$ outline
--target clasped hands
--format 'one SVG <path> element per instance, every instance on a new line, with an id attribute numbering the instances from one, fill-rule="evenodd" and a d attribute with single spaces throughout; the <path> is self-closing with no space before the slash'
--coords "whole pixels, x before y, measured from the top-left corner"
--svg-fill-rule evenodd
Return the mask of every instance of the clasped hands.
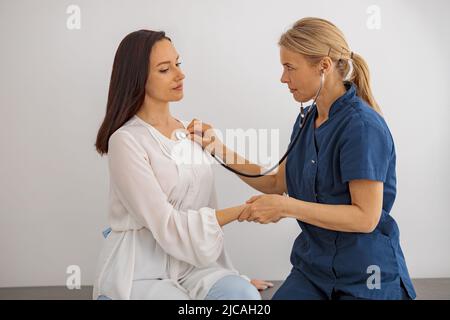
<path id="1" fill-rule="evenodd" d="M 253 222 L 257 222 L 262 224 L 275 223 L 281 219 L 287 217 L 286 202 L 288 197 L 276 194 L 265 194 L 261 195 L 254 196 L 247 200 L 245 205 L 237 220 L 240 222 L 244 221 Z"/>

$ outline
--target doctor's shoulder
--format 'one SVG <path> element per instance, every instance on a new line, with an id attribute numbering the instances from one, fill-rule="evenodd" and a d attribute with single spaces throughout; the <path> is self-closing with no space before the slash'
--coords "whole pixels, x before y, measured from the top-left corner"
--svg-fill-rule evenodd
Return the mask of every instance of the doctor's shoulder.
<path id="1" fill-rule="evenodd" d="M 382 114 L 379 113 L 371 107 L 369 105 L 367 102 L 358 97 L 352 101 L 350 107 L 350 111 L 347 118 L 347 124 L 351 126 L 368 125 L 368 126 L 377 127 L 384 131 L 389 130 L 386 122 Z"/>
<path id="2" fill-rule="evenodd" d="M 383 116 L 369 106 L 366 102 L 361 99 L 357 99 L 351 103 L 350 110 L 346 117 L 344 127 L 342 131 L 343 137 L 347 136 L 347 137 L 351 136 L 355 139 L 357 135 L 369 142 L 373 139 L 381 138 L 389 145 L 393 145 L 393 138 L 388 126 Z"/>

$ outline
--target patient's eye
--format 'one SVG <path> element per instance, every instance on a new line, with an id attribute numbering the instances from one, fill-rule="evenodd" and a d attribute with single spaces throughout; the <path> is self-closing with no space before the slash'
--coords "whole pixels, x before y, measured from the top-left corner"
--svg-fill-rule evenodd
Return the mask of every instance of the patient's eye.
<path id="1" fill-rule="evenodd" d="M 158 71 L 161 73 L 167 73 L 168 70 L 169 72 L 169 68 L 165 68 L 167 69 L 162 69 Z M 181 62 L 179 62 L 175 64 L 177 68 L 178 67 L 181 65 Z"/>

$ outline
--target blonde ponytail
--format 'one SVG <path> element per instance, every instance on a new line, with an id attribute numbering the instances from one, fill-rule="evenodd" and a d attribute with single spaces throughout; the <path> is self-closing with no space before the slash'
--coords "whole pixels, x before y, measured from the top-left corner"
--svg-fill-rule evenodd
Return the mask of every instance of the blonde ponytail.
<path id="1" fill-rule="evenodd" d="M 382 114 L 381 109 L 378 104 L 374 98 L 371 90 L 370 81 L 370 74 L 368 66 L 365 60 L 360 55 L 353 52 L 352 57 L 353 70 L 349 80 L 355 84 L 357 89 L 357 95 L 365 101 L 375 110 L 380 114 Z"/>
<path id="2" fill-rule="evenodd" d="M 357 95 L 366 102 L 371 107 L 380 114 L 382 114 L 381 109 L 373 96 L 370 84 L 370 75 L 368 66 L 364 59 L 359 55 L 351 51 L 342 32 L 332 23 L 324 19 L 309 17 L 296 21 L 293 27 L 280 36 L 279 45 L 305 56 L 313 65 L 317 63 L 327 55 L 336 63 L 337 69 L 343 80 L 350 70 L 350 63 L 352 63 L 353 70 L 350 76 L 349 81 L 353 82 L 357 89 Z"/>

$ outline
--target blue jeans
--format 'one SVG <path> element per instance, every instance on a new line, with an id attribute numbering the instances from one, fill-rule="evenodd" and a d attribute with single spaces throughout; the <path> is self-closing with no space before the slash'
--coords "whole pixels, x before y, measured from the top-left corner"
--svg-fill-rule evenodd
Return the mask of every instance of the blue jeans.
<path id="1" fill-rule="evenodd" d="M 261 300 L 261 296 L 257 289 L 250 282 L 243 278 L 237 275 L 229 275 L 222 278 L 215 283 L 211 288 L 204 300 Z"/>
<path id="2" fill-rule="evenodd" d="M 222 278 L 215 283 L 211 288 L 204 300 L 261 300 L 260 294 L 256 288 L 249 282 L 241 277 L 236 275 L 229 275 Z M 97 300 L 111 300 L 110 298 L 104 295 L 97 296 Z"/>

